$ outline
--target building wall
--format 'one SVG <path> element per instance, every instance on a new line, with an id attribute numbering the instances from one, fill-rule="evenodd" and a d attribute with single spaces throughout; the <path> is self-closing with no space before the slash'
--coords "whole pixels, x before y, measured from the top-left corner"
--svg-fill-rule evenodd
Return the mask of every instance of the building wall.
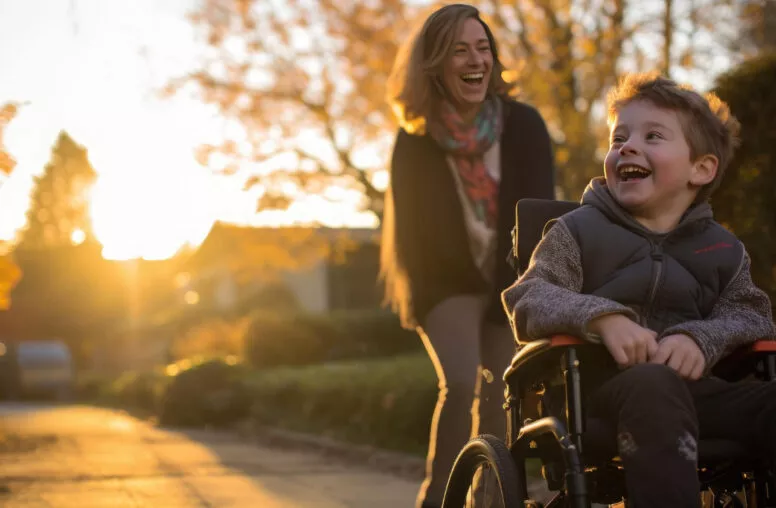
<path id="1" fill-rule="evenodd" d="M 367 242 L 354 251 L 347 253 L 343 263 L 329 263 L 327 271 L 328 276 L 329 310 L 340 310 L 374 308 L 379 307 L 382 297 L 381 286 L 378 281 L 379 267 L 379 245 Z"/>
<path id="2" fill-rule="evenodd" d="M 328 269 L 327 262 L 320 261 L 308 268 L 297 271 L 283 273 L 281 277 L 283 281 L 291 290 L 295 294 L 300 305 L 304 310 L 312 313 L 324 313 L 330 310 L 330 306 L 328 284 Z"/>

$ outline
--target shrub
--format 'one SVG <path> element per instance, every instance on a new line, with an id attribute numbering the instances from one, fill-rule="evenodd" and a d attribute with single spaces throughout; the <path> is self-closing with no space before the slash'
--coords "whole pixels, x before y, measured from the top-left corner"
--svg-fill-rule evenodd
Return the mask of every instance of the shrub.
<path id="1" fill-rule="evenodd" d="M 279 426 L 302 431 L 321 433 L 357 442 L 423 454 L 427 446 L 429 427 L 437 396 L 437 381 L 431 363 L 424 353 L 385 359 L 357 362 L 341 362 L 297 368 L 282 368 L 256 372 L 248 380 L 253 400 L 252 417 L 261 424 Z"/>
<path id="2" fill-rule="evenodd" d="M 330 317 L 337 330 L 336 342 L 329 348 L 327 358 L 331 360 L 358 358 L 386 357 L 422 349 L 422 344 L 416 333 L 402 328 L 398 319 L 394 314 L 379 310 L 354 311 L 340 311 L 333 313 Z"/>
<path id="3" fill-rule="evenodd" d="M 420 349 L 422 343 L 413 332 L 402 329 L 397 318 L 392 314 L 377 310 L 341 311 L 327 315 L 315 315 L 303 313 L 270 314 L 262 313 L 256 315 L 246 334 L 245 357 L 253 366 L 263 367 L 306 365 L 334 360 L 383 357 Z"/>
<path id="4" fill-rule="evenodd" d="M 212 318 L 192 326 L 179 335 L 173 342 L 170 353 L 175 360 L 195 357 L 199 356 L 216 357 L 231 355 L 242 355 L 245 342 L 245 334 L 250 322 L 249 318 L 243 317 L 230 319 Z"/>
<path id="5" fill-rule="evenodd" d="M 330 321 L 323 317 L 299 313 L 277 314 L 259 313 L 254 318 L 246 333 L 244 352 L 246 360 L 252 365 L 258 367 L 267 367 L 287 365 L 305 365 L 318 362 L 326 358 L 327 344 L 331 343 L 337 331 Z"/>
<path id="6" fill-rule="evenodd" d="M 162 374 L 153 372 L 142 372 L 130 371 L 124 373 L 111 382 L 101 383 L 96 380 L 90 380 L 87 387 L 83 388 L 79 396 L 88 398 L 100 403 L 126 408 L 132 410 L 138 410 L 150 412 L 156 412 L 168 380 Z"/>
<path id="7" fill-rule="evenodd" d="M 770 53 L 747 61 L 718 78 L 715 91 L 729 106 L 742 125 L 741 134 L 742 143 L 711 201 L 715 212 L 715 218 L 728 227 L 745 243 L 752 259 L 752 273 L 755 283 L 769 293 L 772 303 L 776 305 L 776 266 L 773 255 L 776 250 L 776 201 L 773 197 L 776 186 L 776 124 L 773 120 L 776 114 L 776 53 Z"/>
<path id="8" fill-rule="evenodd" d="M 242 381 L 244 370 L 241 365 L 235 365 L 219 359 L 204 362 L 182 371 L 173 377 L 163 396 L 159 417 L 162 424 L 180 426 L 197 426 L 210 425 L 219 426 L 231 423 L 248 416 L 250 402 L 246 388 Z"/>
<path id="9" fill-rule="evenodd" d="M 241 305 L 241 311 L 248 311 L 251 309 L 259 309 L 284 312 L 295 311 L 301 307 L 295 292 L 286 284 L 279 281 L 275 281 L 267 284 L 257 291 L 255 295 L 246 299 Z"/>

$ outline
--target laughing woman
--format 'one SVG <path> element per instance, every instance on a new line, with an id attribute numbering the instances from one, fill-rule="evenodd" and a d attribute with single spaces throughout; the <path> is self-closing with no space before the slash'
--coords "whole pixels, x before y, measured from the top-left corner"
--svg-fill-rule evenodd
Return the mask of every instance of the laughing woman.
<path id="1" fill-rule="evenodd" d="M 510 249 L 516 202 L 522 198 L 554 198 L 552 149 L 544 121 L 534 108 L 509 98 L 509 86 L 504 80 L 494 37 L 474 6 L 454 4 L 435 11 L 398 54 L 388 86 L 388 96 L 400 125 L 391 160 L 391 185 L 387 193 L 383 225 L 381 268 L 387 299 L 407 327 L 416 328 L 435 367 L 439 382 L 439 395 L 431 426 L 426 477 L 416 503 L 421 507 L 440 507 L 446 482 L 455 456 L 472 434 L 487 433 L 505 437 L 505 416 L 501 408 L 503 389 L 500 379 L 514 352 L 514 341 L 500 303 L 499 293 L 516 279 L 505 259 Z M 493 374 L 492 383 L 482 382 L 486 370 Z"/>

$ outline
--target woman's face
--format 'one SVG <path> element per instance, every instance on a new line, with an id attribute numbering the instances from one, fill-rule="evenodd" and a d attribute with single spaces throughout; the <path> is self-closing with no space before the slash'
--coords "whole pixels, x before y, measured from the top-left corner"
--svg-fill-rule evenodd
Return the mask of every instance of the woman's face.
<path id="1" fill-rule="evenodd" d="M 443 75 L 443 83 L 453 104 L 462 116 L 471 118 L 479 109 L 487 94 L 493 63 L 492 49 L 483 25 L 476 19 L 470 18 L 465 20 L 444 66 Z"/>

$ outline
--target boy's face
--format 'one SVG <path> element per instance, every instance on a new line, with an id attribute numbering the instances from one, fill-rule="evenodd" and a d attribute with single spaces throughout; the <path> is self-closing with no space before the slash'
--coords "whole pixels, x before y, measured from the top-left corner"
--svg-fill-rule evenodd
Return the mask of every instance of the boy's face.
<path id="1" fill-rule="evenodd" d="M 608 189 L 619 203 L 638 218 L 658 219 L 662 216 L 681 216 L 692 203 L 700 187 L 713 180 L 716 173 L 716 159 L 712 157 L 713 169 L 709 163 L 709 156 L 702 157 L 696 162 L 691 161 L 690 148 L 684 134 L 678 112 L 661 108 L 646 100 L 635 100 L 621 107 L 613 121 L 610 137 L 610 148 L 605 160 L 605 175 Z"/>

